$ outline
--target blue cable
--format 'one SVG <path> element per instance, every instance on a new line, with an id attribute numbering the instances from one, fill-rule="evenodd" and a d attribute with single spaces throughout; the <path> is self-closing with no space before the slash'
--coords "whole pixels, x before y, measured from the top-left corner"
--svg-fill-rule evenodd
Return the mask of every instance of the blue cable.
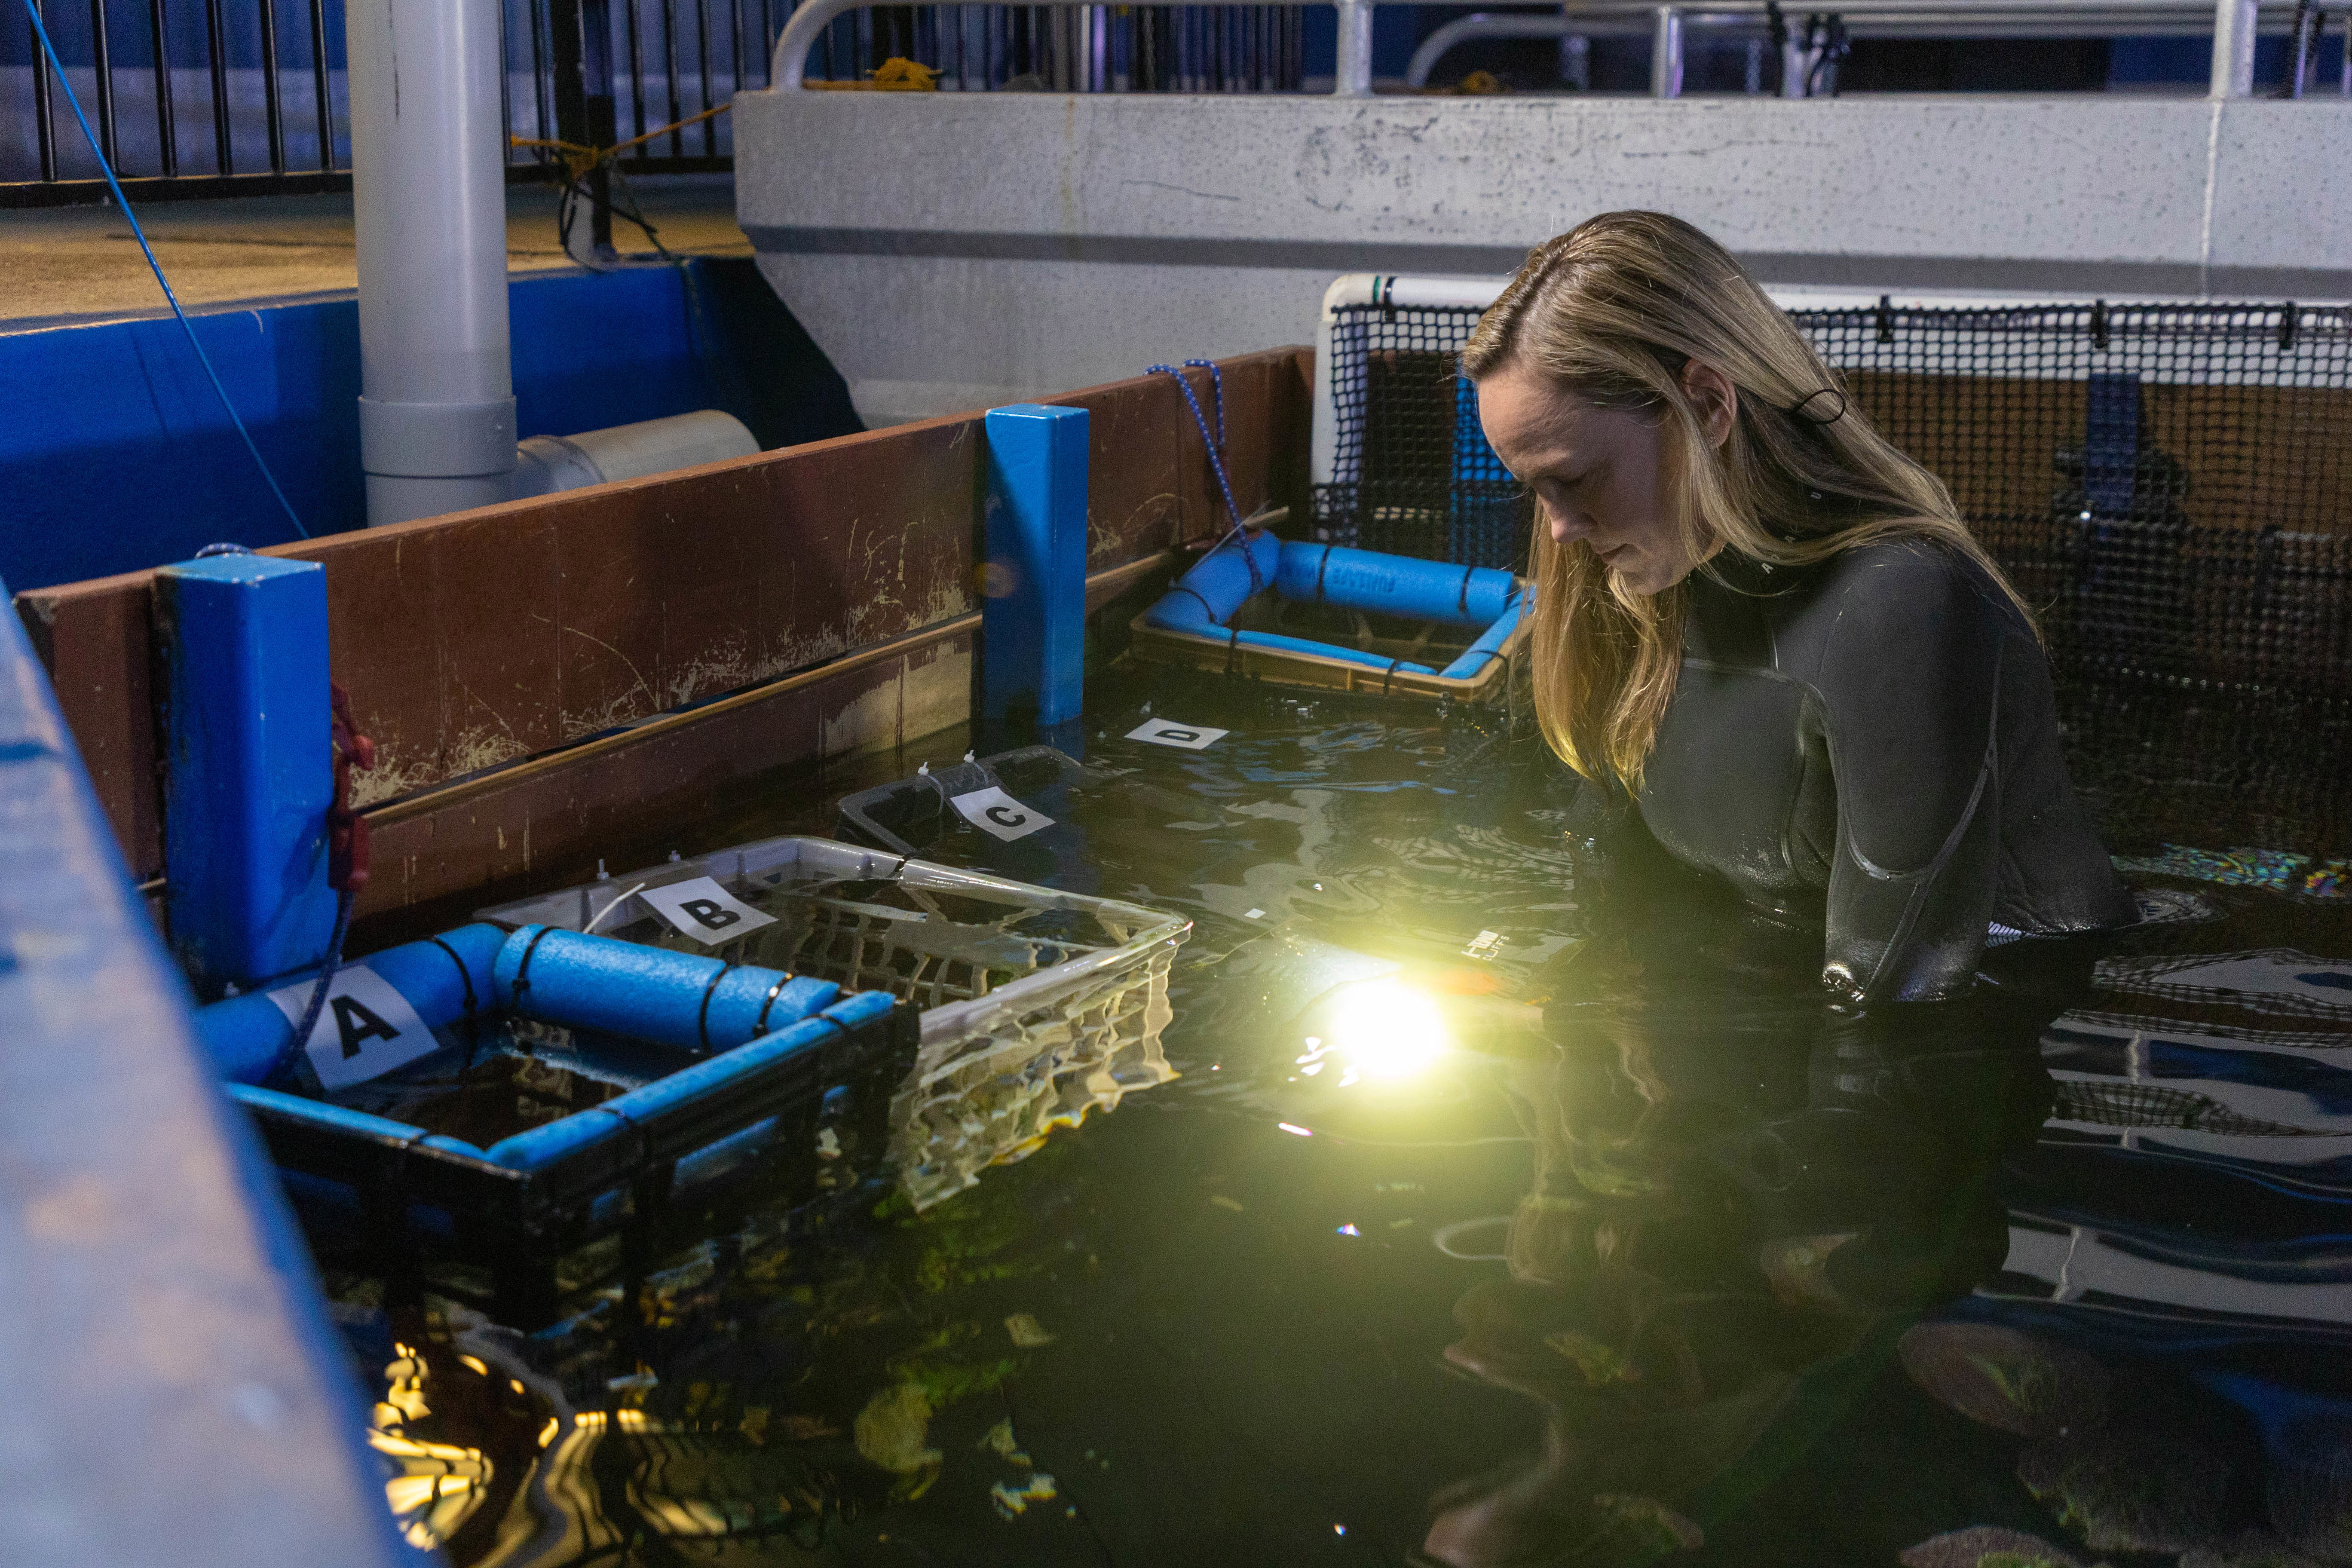
<path id="1" fill-rule="evenodd" d="M 129 224 L 163 293 L 223 405 L 259 471 L 299 536 L 311 538 L 279 486 L 238 414 L 163 273 L 110 165 L 103 153 L 67 76 L 35 0 L 24 0 L 34 31 L 117 203 Z"/>

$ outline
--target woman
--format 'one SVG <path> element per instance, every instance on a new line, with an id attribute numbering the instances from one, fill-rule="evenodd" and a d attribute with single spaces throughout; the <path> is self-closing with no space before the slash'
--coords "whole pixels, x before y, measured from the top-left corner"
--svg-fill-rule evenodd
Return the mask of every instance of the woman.
<path id="1" fill-rule="evenodd" d="M 1586 778 L 1629 794 L 1651 836 L 1676 858 L 1732 884 L 1752 907 L 1824 924 L 1824 983 L 1851 1000 L 1921 1000 L 1955 994 L 1969 986 L 1989 937 L 2054 935 L 2130 924 L 2135 911 L 2063 769 L 2049 671 L 2030 614 L 1959 518 L 1946 488 L 1874 431 L 1817 353 L 1727 251 L 1686 223 L 1657 213 L 1601 214 L 1537 249 L 1475 330 L 1462 355 L 1490 445 L 1536 497 L 1534 685 L 1538 720 L 1553 749 Z"/>

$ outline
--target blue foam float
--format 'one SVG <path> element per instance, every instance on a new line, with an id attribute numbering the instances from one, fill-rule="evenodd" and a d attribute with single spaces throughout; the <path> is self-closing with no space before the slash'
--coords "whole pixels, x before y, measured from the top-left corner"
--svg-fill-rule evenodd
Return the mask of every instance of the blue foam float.
<path id="1" fill-rule="evenodd" d="M 698 1053 L 725 1051 L 815 1015 L 839 999 L 841 987 L 830 982 L 538 925 L 513 931 L 478 922 L 425 941 L 381 951 L 350 965 L 372 970 L 402 995 L 429 1028 L 453 1028 L 470 1015 L 510 1010 L 544 1023 L 594 1029 Z M 268 992 L 256 992 L 198 1009 L 197 1030 L 221 1075 L 230 1082 L 259 1085 L 289 1053 L 296 1026 Z"/>
<path id="2" fill-rule="evenodd" d="M 1164 631 L 1214 638 L 1232 646 L 1341 660 L 1384 671 L 1465 680 L 1481 671 L 1517 628 L 1528 595 L 1510 572 L 1429 561 L 1329 544 L 1281 541 L 1261 532 L 1240 542 L 1229 537 L 1192 568 L 1144 616 L 1145 624 Z M 1483 630 L 1471 645 L 1443 668 L 1291 636 L 1233 628 L 1230 621 L 1256 594 L 1268 591 L 1291 603 L 1310 604 Z"/>

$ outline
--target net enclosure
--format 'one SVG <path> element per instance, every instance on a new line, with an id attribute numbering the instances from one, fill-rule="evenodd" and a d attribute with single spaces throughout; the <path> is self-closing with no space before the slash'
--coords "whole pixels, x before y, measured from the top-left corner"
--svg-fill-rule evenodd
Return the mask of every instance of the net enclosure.
<path id="1" fill-rule="evenodd" d="M 1797 303 L 1790 316 L 1824 355 L 1857 409 L 1949 488 L 1964 517 L 2040 615 L 2060 675 L 2346 701 L 2352 689 L 2352 310 L 2336 305 L 2098 302 L 1952 308 L 1880 301 L 1830 309 Z M 1317 536 L 1379 550 L 1525 571 L 1533 510 L 1479 431 L 1475 386 L 1457 376 L 1457 353 L 1499 282 L 1480 285 L 1359 276 L 1339 280 L 1328 297 L 1318 346 L 1314 499 Z"/>

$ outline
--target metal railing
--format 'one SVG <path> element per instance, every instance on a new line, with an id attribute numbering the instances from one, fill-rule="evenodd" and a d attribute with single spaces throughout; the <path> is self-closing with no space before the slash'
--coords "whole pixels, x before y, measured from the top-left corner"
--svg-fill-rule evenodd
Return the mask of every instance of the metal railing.
<path id="1" fill-rule="evenodd" d="M 2322 7 L 2283 0 L 1873 0 L 1838 12 L 1848 37 L 1980 37 L 2209 36 L 2215 37 L 2211 86 L 2214 97 L 2247 97 L 2252 91 L 2256 33 L 2286 33 L 2317 22 Z M 1559 17 L 1489 17 L 1487 34 L 1456 33 L 1447 46 L 1466 37 L 1560 37 L 1615 33 L 1647 34 L 1653 37 L 1652 92 L 1660 98 L 1680 96 L 1686 29 L 1767 29 L 1771 25 L 1768 0 L 1707 0 L 1685 5 L 1646 0 L 1572 0 Z M 887 4 L 887 0 L 805 0 L 779 38 L 771 75 L 773 87 L 789 91 L 805 85 L 809 53 L 840 19 Z M 1375 5 L 1421 4 L 1426 0 L 1306 0 L 1335 6 L 1339 19 L 1334 94 L 1364 97 L 1372 91 L 1371 19 Z M 1784 80 L 1814 80 L 1807 43 L 1793 40 L 1784 48 Z M 1105 11 L 1091 0 L 1041 0 L 1041 5 Z M 2295 72 L 2296 97 L 2305 72 Z"/>
<path id="2" fill-rule="evenodd" d="M 731 168 L 732 142 L 722 109 L 737 90 L 860 79 L 894 56 L 932 67 L 941 89 L 1114 92 L 1297 92 L 1307 81 L 1302 5 L 1118 6 L 1077 0 L 1016 5 L 895 5 L 874 0 L 502 0 L 507 130 L 512 139 L 605 148 L 635 141 L 615 162 L 624 172 L 646 174 Z M 44 15 L 100 143 L 133 200 L 348 189 L 351 175 L 341 32 L 325 0 L 49 0 Z M 2288 32 L 2325 8 L 2245 0 L 1869 0 L 1839 12 L 1847 37 L 1994 37 L 2215 36 L 2214 94 L 2250 93 L 2255 34 Z M 1646 0 L 1580 0 L 1569 14 L 1465 16 L 1442 27 L 1417 51 L 1407 79 L 1423 85 L 1447 49 L 1473 38 L 1651 35 L 1654 94 L 1677 96 L 1686 37 L 1759 37 L 1768 26 L 1766 0 L 1709 0 L 1682 6 Z M 96 202 L 105 190 L 49 68 L 27 49 L 0 56 L 0 207 Z M 1360 96 L 1371 90 L 1371 6 L 1403 0 L 1329 0 L 1339 13 L 1334 91 Z M 550 150 L 516 147 L 509 177 L 538 179 Z M 1783 51 L 1782 81 L 1815 82 L 1801 44 Z"/>
<path id="3" fill-rule="evenodd" d="M 347 190 L 350 183 L 348 96 L 339 7 L 320 0 L 38 0 L 74 90 L 132 201 Z M 737 91 L 770 86 L 768 66 L 795 0 L 500 0 L 509 138 L 604 148 L 645 137 L 615 160 L 624 172 L 652 174 L 730 169 L 733 146 L 722 109 Z M 1077 13 L 1051 5 L 890 5 L 841 17 L 815 40 L 814 78 L 858 80 L 893 56 L 937 68 L 948 91 L 1028 87 L 1062 91 L 1284 91 L 1301 86 L 1306 50 L 1297 6 L 1087 7 Z M 0 206 L 54 205 L 100 201 L 106 189 L 55 77 L 20 24 L 14 48 L 0 48 Z M 513 147 L 510 179 L 539 179 L 549 148 Z"/>
<path id="4" fill-rule="evenodd" d="M 2226 37 L 2232 56 L 2244 42 L 2242 80 L 2233 68 L 2231 91 L 2216 79 L 2216 96 L 2246 96 L 2250 92 L 2254 35 L 2315 37 L 2323 8 L 2272 0 L 2258 6 L 2231 0 L 1870 0 L 1837 7 L 1836 17 L 1846 38 L 2005 39 Z M 1679 96 L 1685 44 L 1692 34 L 1762 42 L 1770 35 L 1772 16 L 1766 0 L 1705 0 L 1690 5 L 1658 5 L 1655 0 L 1578 0 L 1556 14 L 1475 14 L 1444 24 L 1420 44 L 1407 69 L 1406 85 L 1424 88 L 1445 54 L 1459 45 L 1483 39 L 1567 39 L 1599 37 L 1650 37 L 1654 43 L 1652 87 L 1654 96 Z M 1803 97 L 1815 63 L 1803 40 L 1783 44 L 1781 96 Z M 2309 61 L 2290 74 L 2290 96 L 2301 97 Z M 2352 97 L 2352 51 L 2338 90 Z"/>

